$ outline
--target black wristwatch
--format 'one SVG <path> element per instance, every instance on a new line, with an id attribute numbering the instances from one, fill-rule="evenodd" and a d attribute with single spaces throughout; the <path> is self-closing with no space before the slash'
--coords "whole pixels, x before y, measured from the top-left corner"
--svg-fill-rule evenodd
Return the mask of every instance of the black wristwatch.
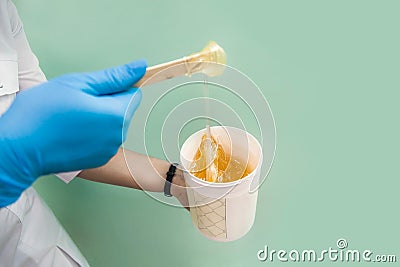
<path id="1" fill-rule="evenodd" d="M 164 195 L 168 197 L 172 197 L 171 191 L 170 191 L 173 178 L 175 176 L 176 168 L 178 164 L 174 163 L 172 164 L 171 164 L 167 173 L 166 174 L 166 180 L 164 186 Z"/>

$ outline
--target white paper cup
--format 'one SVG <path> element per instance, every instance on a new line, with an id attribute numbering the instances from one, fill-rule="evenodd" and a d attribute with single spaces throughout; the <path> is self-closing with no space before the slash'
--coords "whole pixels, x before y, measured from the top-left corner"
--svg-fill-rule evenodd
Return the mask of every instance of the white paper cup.
<path id="1" fill-rule="evenodd" d="M 217 241 L 225 242 L 235 240 L 244 236 L 251 228 L 254 222 L 258 191 L 250 193 L 250 186 L 253 180 L 257 179 L 253 182 L 258 182 L 262 161 L 262 150 L 258 141 L 250 134 L 238 128 L 222 126 L 211 127 L 211 134 L 217 138 L 219 144 L 221 144 L 225 152 L 233 158 L 237 159 L 246 164 L 252 172 L 244 178 L 232 182 L 224 183 L 213 183 L 201 180 L 190 173 L 189 170 L 193 159 L 198 149 L 205 130 L 198 131 L 189 137 L 182 146 L 180 155 L 180 159 L 184 172 L 185 181 L 188 187 L 187 190 L 192 220 L 197 229 L 208 238 Z"/>

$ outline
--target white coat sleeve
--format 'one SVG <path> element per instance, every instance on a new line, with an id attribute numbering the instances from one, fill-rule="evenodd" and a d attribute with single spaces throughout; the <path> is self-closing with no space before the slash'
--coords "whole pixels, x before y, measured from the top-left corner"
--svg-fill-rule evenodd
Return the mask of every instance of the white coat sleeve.
<path id="1" fill-rule="evenodd" d="M 11 1 L 8 1 L 8 11 L 12 33 L 14 40 L 14 48 L 17 52 L 18 58 L 18 69 L 19 89 L 22 90 L 32 87 L 46 81 L 46 77 L 41 69 L 37 58 L 32 51 L 27 40 L 25 33 L 23 29 L 23 26 L 15 6 Z M 57 175 L 60 179 L 68 183 L 75 177 L 77 176 L 80 171 L 73 172 L 63 173 Z"/>

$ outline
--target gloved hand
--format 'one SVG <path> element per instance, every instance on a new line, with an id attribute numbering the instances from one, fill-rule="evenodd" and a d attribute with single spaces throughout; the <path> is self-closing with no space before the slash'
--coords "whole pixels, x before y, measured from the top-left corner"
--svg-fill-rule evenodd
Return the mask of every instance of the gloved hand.
<path id="1" fill-rule="evenodd" d="M 117 151 L 123 140 L 131 119 L 141 100 L 141 91 L 136 88 L 129 88 L 143 76 L 146 70 L 146 62 L 138 61 L 118 67 L 91 73 L 81 73 L 64 75 L 19 93 L 7 112 L 0 119 L 0 207 L 6 206 L 16 201 L 22 192 L 34 182 L 37 177 L 47 174 L 98 167 L 106 163 Z"/>

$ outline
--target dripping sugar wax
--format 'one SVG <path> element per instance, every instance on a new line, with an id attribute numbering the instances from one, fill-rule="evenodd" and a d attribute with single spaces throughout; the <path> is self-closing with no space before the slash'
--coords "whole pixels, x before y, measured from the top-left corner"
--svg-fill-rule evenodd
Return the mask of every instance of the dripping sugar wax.
<path id="1" fill-rule="evenodd" d="M 235 181 L 247 176 L 251 171 L 247 165 L 247 163 L 242 162 L 237 159 L 233 158 L 229 155 L 227 155 L 222 147 L 212 135 L 208 136 L 204 134 L 200 145 L 195 155 L 190 169 L 190 173 L 200 179 L 205 180 L 203 181 L 222 183 Z"/>

